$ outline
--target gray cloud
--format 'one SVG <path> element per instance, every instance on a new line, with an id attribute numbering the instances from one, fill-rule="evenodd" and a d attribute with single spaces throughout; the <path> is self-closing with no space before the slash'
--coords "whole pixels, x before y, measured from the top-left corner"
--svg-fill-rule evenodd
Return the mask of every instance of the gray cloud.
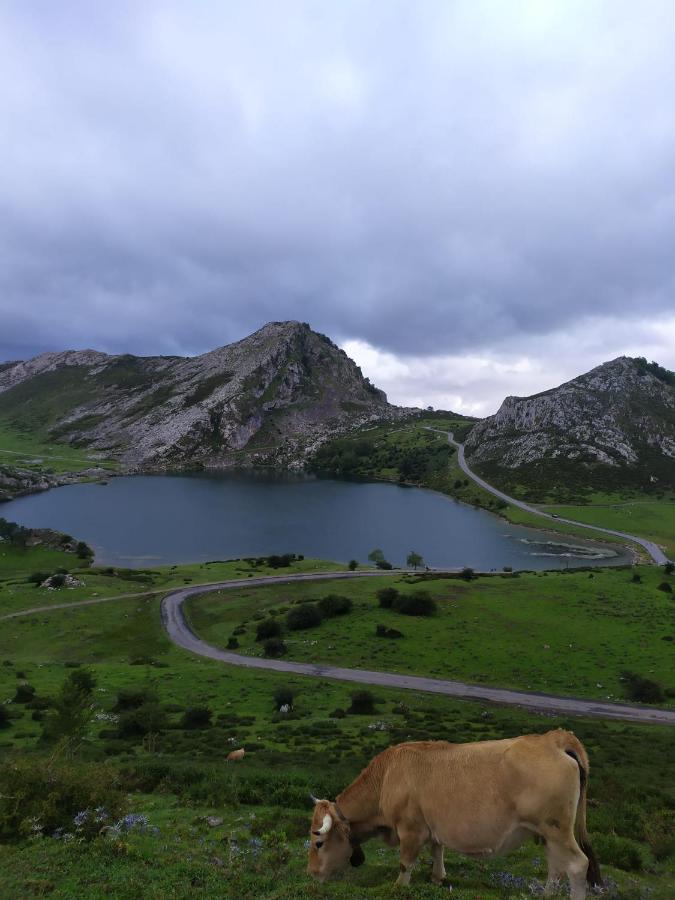
<path id="1" fill-rule="evenodd" d="M 341 342 L 359 340 L 401 357 L 483 354 L 492 361 L 556 346 L 572 326 L 596 331 L 593 364 L 622 351 L 611 323 L 666 320 L 675 291 L 671 236 L 675 233 L 675 73 L 672 53 L 675 9 L 668 0 L 593 2 L 400 2 L 183 4 L 163 2 L 101 4 L 44 2 L 4 5 L 0 11 L 0 289 L 0 357 L 17 358 L 47 349 L 92 346 L 112 352 L 197 353 L 238 338 L 271 319 L 303 319 Z"/>

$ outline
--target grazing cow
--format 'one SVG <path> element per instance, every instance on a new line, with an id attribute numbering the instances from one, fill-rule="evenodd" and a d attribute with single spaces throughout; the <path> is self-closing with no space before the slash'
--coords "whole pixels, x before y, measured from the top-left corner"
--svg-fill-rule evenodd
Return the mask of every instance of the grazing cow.
<path id="1" fill-rule="evenodd" d="M 443 847 L 476 857 L 504 854 L 521 846 L 528 838 L 539 835 L 546 845 L 548 864 L 547 896 L 553 891 L 558 877 L 566 874 L 570 880 L 572 900 L 584 900 L 587 880 L 595 886 L 601 883 L 599 866 L 588 840 L 586 828 L 586 796 L 589 767 L 586 750 L 573 733 L 558 729 L 541 735 L 527 735 L 504 740 L 457 744 L 441 741 L 410 742 L 390 747 L 375 757 L 351 785 L 333 801 L 313 799 L 315 804 L 311 829 L 308 872 L 322 882 L 351 864 L 360 865 L 364 860 L 361 841 L 380 835 L 390 846 L 400 846 L 400 873 L 396 884 L 408 885 L 412 868 L 424 843 L 430 842 L 433 862 L 432 881 L 440 885 L 445 876 Z"/>
<path id="2" fill-rule="evenodd" d="M 230 752 L 227 756 L 227 761 L 239 761 L 244 759 L 245 753 L 245 748 L 241 748 Z"/>

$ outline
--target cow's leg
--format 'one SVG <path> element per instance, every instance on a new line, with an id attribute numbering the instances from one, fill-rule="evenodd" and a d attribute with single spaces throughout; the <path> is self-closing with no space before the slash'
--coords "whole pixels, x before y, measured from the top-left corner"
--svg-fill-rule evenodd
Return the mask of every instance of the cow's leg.
<path id="1" fill-rule="evenodd" d="M 439 885 L 441 884 L 446 876 L 446 873 L 444 865 L 444 848 L 442 844 L 433 842 L 431 851 L 432 855 L 432 882 Z"/>
<path id="2" fill-rule="evenodd" d="M 547 837 L 547 846 L 549 865 L 549 876 L 546 886 L 548 890 L 552 882 L 552 877 L 563 872 L 567 874 L 570 884 L 571 900 L 583 900 L 586 896 L 586 875 L 588 867 L 588 859 L 578 846 L 575 839 L 572 837 L 567 840 L 558 839 L 557 842 Z"/>
<path id="3" fill-rule="evenodd" d="M 400 845 L 400 872 L 396 884 L 402 886 L 407 886 L 410 881 L 412 868 L 416 861 L 423 845 L 428 838 L 428 834 L 421 829 L 417 829 L 413 828 L 407 829 L 401 827 L 397 828 Z"/>

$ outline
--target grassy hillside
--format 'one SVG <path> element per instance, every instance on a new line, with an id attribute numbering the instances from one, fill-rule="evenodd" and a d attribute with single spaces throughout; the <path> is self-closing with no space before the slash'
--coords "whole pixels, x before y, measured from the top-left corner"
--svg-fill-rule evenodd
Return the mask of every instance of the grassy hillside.
<path id="1" fill-rule="evenodd" d="M 649 566 L 634 570 L 598 570 L 594 572 L 548 573 L 484 576 L 468 581 L 455 577 L 391 577 L 354 581 L 298 584 L 245 588 L 192 598 L 187 604 L 187 613 L 195 631 L 211 644 L 224 647 L 235 629 L 242 652 L 257 655 L 263 653 L 255 631 L 261 622 L 273 620 L 281 624 L 288 657 L 294 660 L 411 673 L 507 687 L 603 699 L 626 700 L 628 687 L 621 674 L 626 669 L 673 689 L 668 702 L 675 703 L 675 668 L 673 661 L 672 595 L 657 588 L 664 581 L 675 589 L 675 578 Z M 346 596 L 354 602 L 351 613 L 325 619 L 316 627 L 293 631 L 285 624 L 288 611 L 331 594 Z M 405 598 L 425 589 L 438 606 L 435 614 L 428 617 L 412 617 L 378 605 L 377 590 L 393 585 Z M 389 639 L 375 635 L 378 624 L 402 632 L 401 638 Z"/>
<path id="2" fill-rule="evenodd" d="M 139 572 L 83 570 L 86 588 L 48 592 L 24 583 L 30 571 L 58 562 L 26 550 L 22 570 L 14 556 L 5 570 L 0 557 L 0 611 L 142 590 L 144 595 L 66 610 L 53 610 L 0 623 L 0 707 L 9 713 L 0 732 L 0 782 L 21 793 L 25 837 L 6 832 L 11 811 L 0 797 L 0 891 L 2 897 L 114 898 L 220 896 L 248 898 L 438 897 L 438 889 L 430 886 L 426 853 L 408 891 L 392 891 L 398 867 L 396 852 L 374 842 L 366 845 L 366 864 L 338 883 L 315 887 L 304 873 L 309 815 L 307 792 L 331 797 L 348 784 L 377 751 L 405 739 L 435 738 L 459 741 L 495 738 L 570 725 L 588 748 L 592 765 L 589 811 L 591 836 L 615 896 L 662 900 L 675 894 L 672 839 L 668 835 L 668 810 L 673 808 L 672 730 L 542 716 L 404 691 L 374 691 L 374 713 L 338 716 L 336 709 L 348 710 L 356 686 L 246 671 L 194 656 L 171 645 L 160 626 L 158 589 L 238 573 L 244 580 L 256 567 L 242 561 Z M 492 899 L 540 891 L 545 874 L 542 848 L 532 844 L 505 858 L 477 862 L 447 853 L 447 866 L 455 897 Z M 93 717 L 67 753 L 38 742 L 64 680 L 85 667 L 94 675 Z M 62 778 L 79 778 L 92 788 L 83 809 L 70 810 L 59 840 L 32 818 L 35 803 L 44 811 L 45 791 L 30 791 L 51 759 L 51 796 L 57 798 Z M 616 598 L 615 613 L 627 603 L 636 643 L 643 641 L 659 607 L 648 576 L 633 604 L 619 590 L 620 580 L 606 586 Z M 109 800 L 149 820 L 126 820 L 117 830 L 85 840 L 96 797 L 104 789 Z M 537 590 L 546 602 L 577 602 L 582 575 L 535 578 L 525 601 L 533 612 Z M 136 719 L 155 728 L 148 733 L 121 733 L 126 713 L 115 712 L 122 690 L 140 692 L 148 700 Z M 483 583 L 482 614 L 496 613 L 501 603 L 490 592 L 492 585 L 525 585 L 523 578 Z M 278 714 L 273 694 L 283 683 L 294 693 L 292 714 Z M 183 723 L 187 709 L 201 706 L 212 712 L 208 724 L 190 728 Z M 518 632 L 518 650 L 532 655 L 540 637 Z M 243 744 L 247 757 L 240 765 L 225 763 L 227 751 Z M 410 639 L 424 623 L 400 615 Z M 595 573 L 591 586 L 601 577 L 628 577 L 627 573 Z M 512 594 L 501 601 L 502 615 L 518 598 Z M 576 616 L 592 612 L 585 602 L 573 608 Z M 62 554 L 61 567 L 72 569 L 74 557 Z M 617 632 L 606 634 L 607 654 Z M 159 706 L 163 720 L 151 719 Z"/>

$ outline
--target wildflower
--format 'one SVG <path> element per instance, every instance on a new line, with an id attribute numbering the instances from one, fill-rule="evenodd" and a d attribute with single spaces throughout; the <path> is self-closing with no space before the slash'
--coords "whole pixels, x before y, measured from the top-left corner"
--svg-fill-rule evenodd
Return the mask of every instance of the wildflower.
<path id="1" fill-rule="evenodd" d="M 78 828 L 84 825 L 88 818 L 90 810 L 86 809 L 85 810 L 78 812 L 76 816 L 74 817 L 73 822 Z"/>

